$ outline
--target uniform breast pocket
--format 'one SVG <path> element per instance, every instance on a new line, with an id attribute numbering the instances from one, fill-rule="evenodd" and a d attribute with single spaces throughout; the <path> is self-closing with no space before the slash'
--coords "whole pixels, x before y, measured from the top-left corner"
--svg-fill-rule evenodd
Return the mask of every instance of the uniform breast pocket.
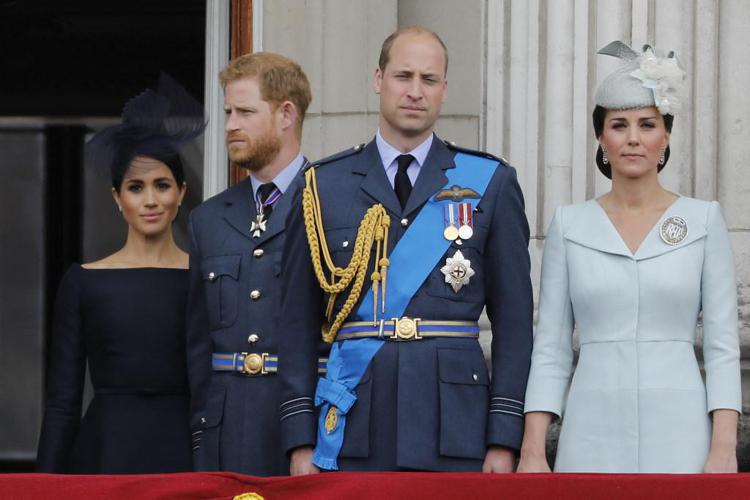
<path id="1" fill-rule="evenodd" d="M 350 263 L 358 229 L 357 227 L 346 227 L 344 228 L 339 228 L 326 230 L 326 242 L 328 246 L 331 257 L 336 267 L 346 268 Z"/>
<path id="2" fill-rule="evenodd" d="M 201 271 L 205 286 L 206 298 L 210 327 L 212 330 L 231 327 L 236 320 L 238 312 L 239 296 L 239 277 L 241 261 L 241 255 L 205 257 L 201 263 Z"/>
<path id="3" fill-rule="evenodd" d="M 445 456 L 480 459 L 484 458 L 486 447 L 485 431 L 488 412 L 489 386 L 489 378 L 482 351 L 477 344 L 475 349 L 462 349 L 438 348 L 440 414 L 440 454 Z"/>
<path id="4" fill-rule="evenodd" d="M 426 280 L 425 287 L 426 293 L 432 296 L 458 302 L 482 302 L 484 298 L 483 246 L 484 236 L 475 228 L 475 236 L 459 245 L 454 242 L 438 262 Z"/>

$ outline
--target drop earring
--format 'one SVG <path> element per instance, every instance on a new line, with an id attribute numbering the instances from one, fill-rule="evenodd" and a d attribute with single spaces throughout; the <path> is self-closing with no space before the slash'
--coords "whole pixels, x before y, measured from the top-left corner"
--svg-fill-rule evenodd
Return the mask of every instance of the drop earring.
<path id="1" fill-rule="evenodd" d="M 660 165 L 664 165 L 665 163 L 665 154 L 666 148 L 662 150 L 659 159 L 659 163 Z"/>
<path id="2" fill-rule="evenodd" d="M 610 162 L 609 161 L 607 150 L 602 148 L 602 163 L 606 165 Z"/>

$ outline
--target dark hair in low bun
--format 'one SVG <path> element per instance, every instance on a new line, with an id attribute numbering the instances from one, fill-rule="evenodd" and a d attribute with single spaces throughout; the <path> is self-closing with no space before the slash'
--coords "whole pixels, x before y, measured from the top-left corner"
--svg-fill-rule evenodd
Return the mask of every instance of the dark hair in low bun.
<path id="1" fill-rule="evenodd" d="M 171 154 L 167 153 L 151 154 L 136 154 L 125 164 L 121 166 L 117 166 L 113 165 L 111 169 L 111 176 L 112 186 L 119 194 L 124 177 L 131 166 L 132 160 L 139 156 L 147 157 L 164 163 L 169 169 L 174 177 L 178 187 L 182 186 L 185 180 L 185 176 L 184 172 L 183 163 L 180 156 L 176 151 Z"/>

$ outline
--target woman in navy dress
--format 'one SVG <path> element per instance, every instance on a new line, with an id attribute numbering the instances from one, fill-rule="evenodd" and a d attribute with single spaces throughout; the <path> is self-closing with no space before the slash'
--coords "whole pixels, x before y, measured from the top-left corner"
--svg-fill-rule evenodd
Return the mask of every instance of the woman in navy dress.
<path id="1" fill-rule="evenodd" d="M 197 105 L 186 115 L 186 95 L 173 81 L 164 79 L 159 90 L 171 87 L 171 95 L 148 90 L 127 103 L 123 112 L 123 124 L 100 131 L 87 146 L 87 159 L 110 167 L 113 197 L 128 227 L 126 244 L 117 252 L 99 261 L 72 266 L 63 277 L 57 296 L 47 374 L 47 389 L 44 416 L 36 465 L 41 472 L 102 474 L 175 472 L 192 470 L 189 422 L 189 398 L 186 363 L 184 323 L 188 284 L 188 255 L 175 244 L 171 228 L 187 188 L 177 147 L 201 133 L 203 126 L 202 109 Z M 83 389 L 87 361 L 94 390 L 94 398 L 81 419 Z"/>

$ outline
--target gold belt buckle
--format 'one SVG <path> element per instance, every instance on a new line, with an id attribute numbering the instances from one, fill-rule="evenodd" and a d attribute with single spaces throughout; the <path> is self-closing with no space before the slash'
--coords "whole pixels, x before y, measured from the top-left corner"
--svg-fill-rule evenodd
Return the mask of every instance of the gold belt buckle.
<path id="1" fill-rule="evenodd" d="M 423 338 L 419 335 L 418 324 L 421 319 L 419 318 L 410 318 L 405 316 L 401 318 L 392 318 L 394 325 L 394 333 L 390 338 L 394 340 L 419 340 Z"/>
<path id="2" fill-rule="evenodd" d="M 243 360 L 243 370 L 240 372 L 252 375 L 262 374 L 266 374 L 265 363 L 268 353 L 257 354 L 259 353 L 250 353 L 242 352 Z"/>

